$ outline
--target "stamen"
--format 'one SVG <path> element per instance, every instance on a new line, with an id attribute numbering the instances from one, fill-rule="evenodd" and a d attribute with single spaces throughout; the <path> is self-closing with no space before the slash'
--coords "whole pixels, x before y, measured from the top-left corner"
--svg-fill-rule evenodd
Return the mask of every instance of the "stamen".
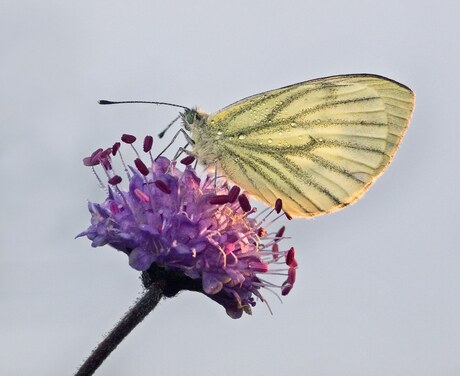
<path id="1" fill-rule="evenodd" d="M 258 215 L 253 218 L 256 219 L 257 219 L 262 215 L 268 211 L 272 210 L 271 209 L 270 207 L 267 207 L 265 208 L 257 214 Z M 259 222 L 261 223 L 264 221 L 262 220 Z M 270 212 L 268 215 L 269 215 L 272 213 Z"/>
<path id="2" fill-rule="evenodd" d="M 99 160 L 96 160 L 91 157 L 86 157 L 82 159 L 84 166 L 91 167 L 95 166 L 99 164 Z"/>
<path id="3" fill-rule="evenodd" d="M 153 145 L 153 137 L 148 135 L 149 136 L 145 136 L 143 146 L 143 151 L 147 153 L 148 151 L 149 153 Z"/>
<path id="4" fill-rule="evenodd" d="M 119 152 L 118 153 L 119 157 L 121 161 L 123 168 L 129 180 L 130 178 L 131 180 L 131 175 L 123 158 L 121 151 Z"/>
<path id="5" fill-rule="evenodd" d="M 292 220 L 292 217 L 289 213 L 285 212 L 284 213 L 285 215 L 288 220 Z"/>
<path id="6" fill-rule="evenodd" d="M 134 161 L 134 162 L 138 170 L 143 176 L 147 176 L 149 174 L 149 170 L 142 160 L 138 158 Z"/>
<path id="7" fill-rule="evenodd" d="M 250 269 L 258 273 L 266 273 L 268 270 L 268 265 L 263 263 L 257 262 L 252 262 L 248 265 Z"/>
<path id="8" fill-rule="evenodd" d="M 296 267 L 290 267 L 288 271 L 288 280 L 287 278 L 288 283 L 292 284 L 292 286 L 295 282 L 296 278 Z"/>
<path id="9" fill-rule="evenodd" d="M 83 164 L 86 166 L 95 166 L 99 164 L 100 162 L 99 157 L 103 150 L 104 149 L 100 148 L 96 150 L 88 157 L 85 157 L 83 160 Z"/>
<path id="10" fill-rule="evenodd" d="M 154 182 L 157 188 L 164 193 L 169 194 L 171 193 L 171 191 L 168 187 L 164 182 L 160 180 L 157 180 Z"/>
<path id="11" fill-rule="evenodd" d="M 209 203 L 213 205 L 221 205 L 225 204 L 229 202 L 229 196 L 227 195 L 215 195 L 210 198 Z"/>
<path id="12" fill-rule="evenodd" d="M 274 211 L 278 214 L 279 214 L 282 208 L 282 200 L 279 198 L 278 198 L 275 203 L 275 205 L 273 209 L 271 209 L 259 223 L 259 226 L 267 220 L 267 219 L 273 212 Z M 280 218 L 280 216 L 277 216 L 277 217 L 271 220 L 266 226 L 267 227 L 274 223 L 274 222 Z M 265 209 L 256 217 L 256 218 L 260 216 L 263 213 L 270 209 L 269 207 Z"/>
<path id="13" fill-rule="evenodd" d="M 275 210 L 277 214 L 279 214 L 282 208 L 282 200 L 279 198 L 278 198 L 275 203 Z"/>
<path id="14" fill-rule="evenodd" d="M 298 264 L 295 258 L 295 252 L 294 247 L 291 247 L 288 251 L 286 257 L 286 264 L 291 267 L 295 267 L 294 268 L 298 266 Z"/>
<path id="15" fill-rule="evenodd" d="M 98 158 L 100 154 L 101 154 L 103 150 L 102 148 L 98 148 L 98 149 L 94 151 L 91 155 L 92 158 Z"/>
<path id="16" fill-rule="evenodd" d="M 227 265 L 227 255 L 224 250 L 220 247 L 218 247 L 218 249 L 223 256 L 223 268 L 225 269 Z"/>
<path id="17" fill-rule="evenodd" d="M 251 210 L 251 206 L 247 197 L 243 194 L 239 195 L 241 196 L 238 196 L 238 200 L 241 208 L 244 212 L 248 212 Z"/>
<path id="18" fill-rule="evenodd" d="M 281 295 L 284 296 L 288 295 L 291 290 L 292 290 L 293 287 L 294 286 L 286 281 L 285 281 L 282 286 L 281 289 Z"/>
<path id="19" fill-rule="evenodd" d="M 109 158 L 112 151 L 112 148 L 108 147 L 110 148 L 105 149 L 100 155 L 100 159 L 105 159 Z"/>
<path id="20" fill-rule="evenodd" d="M 135 142 L 136 141 L 136 137 L 132 135 L 128 134 L 123 134 L 121 138 L 121 139 L 124 143 L 131 144 Z"/>
<path id="21" fill-rule="evenodd" d="M 255 207 L 251 209 L 243 215 L 243 218 L 248 217 L 248 216 L 253 214 L 257 212 L 257 207 L 256 209 Z"/>
<path id="22" fill-rule="evenodd" d="M 268 227 L 281 218 L 284 217 L 285 214 L 280 214 L 265 225 L 267 226 L 265 227 Z"/>
<path id="23" fill-rule="evenodd" d="M 137 139 L 135 136 L 128 134 L 123 134 L 121 138 L 121 139 L 124 143 L 129 144 L 138 158 L 140 158 L 140 156 L 133 144 L 136 140 Z"/>
<path id="24" fill-rule="evenodd" d="M 273 243 L 272 250 L 273 260 L 277 262 L 280 257 L 279 251 L 279 247 L 277 243 L 275 243 L 274 245 Z"/>
<path id="25" fill-rule="evenodd" d="M 112 166 L 110 162 L 109 158 L 101 158 L 100 160 L 101 164 L 106 171 L 112 170 Z"/>
<path id="26" fill-rule="evenodd" d="M 262 288 L 263 288 L 271 293 L 278 299 L 280 303 L 284 303 L 283 302 L 276 291 L 275 291 L 270 287 L 276 288 L 280 287 L 266 280 L 259 278 L 262 283 L 258 284 L 257 285 Z M 260 293 L 258 292 L 254 294 L 259 297 L 262 301 L 266 303 L 267 306 L 271 313 L 273 313 L 268 305 L 268 301 L 262 297 Z"/>
<path id="27" fill-rule="evenodd" d="M 112 177 L 108 180 L 108 183 L 111 185 L 116 185 L 121 183 L 122 182 L 122 178 L 118 175 L 116 175 Z"/>
<path id="28" fill-rule="evenodd" d="M 230 203 L 234 203 L 236 201 L 241 190 L 240 187 L 239 187 L 235 185 L 230 190 L 228 194 L 229 200 Z"/>
<path id="29" fill-rule="evenodd" d="M 154 160 L 151 151 L 153 144 L 153 137 L 149 135 L 147 135 L 146 137 L 145 135 L 143 147 L 144 152 L 149 154 L 149 157 L 152 164 L 153 164 Z"/>
<path id="30" fill-rule="evenodd" d="M 98 182 L 100 188 L 106 192 L 108 192 L 107 188 L 103 182 L 102 181 L 102 180 L 97 173 L 94 167 L 92 165 L 91 167 L 92 171 Z"/>
<path id="31" fill-rule="evenodd" d="M 112 154 L 114 157 L 117 153 L 121 145 L 121 143 L 120 142 L 116 142 L 112 147 Z"/>
<path id="32" fill-rule="evenodd" d="M 266 229 L 262 227 L 260 227 L 257 232 L 258 236 L 261 237 L 265 237 L 267 233 Z"/>
<path id="33" fill-rule="evenodd" d="M 105 170 L 112 170 L 112 166 L 110 160 L 110 156 L 112 149 L 110 148 L 108 148 L 103 151 L 103 152 L 99 154 L 99 159 L 101 163 Z"/>
<path id="34" fill-rule="evenodd" d="M 193 155 L 189 155 L 185 157 L 179 162 L 182 163 L 184 165 L 189 165 L 195 161 L 195 157 Z"/>
<path id="35" fill-rule="evenodd" d="M 290 267 L 288 271 L 288 277 L 284 283 L 282 285 L 281 290 L 281 294 L 284 296 L 286 296 L 292 289 L 294 285 L 296 278 L 296 268 L 294 267 Z"/>
<path id="36" fill-rule="evenodd" d="M 291 239 L 291 237 L 286 237 L 284 236 L 280 238 L 272 237 L 270 237 L 268 236 L 263 239 L 267 240 L 272 239 L 271 241 L 264 244 L 264 246 L 267 250 L 268 248 L 268 247 L 272 246 L 277 243 L 281 240 L 287 239 Z"/>
<path id="37" fill-rule="evenodd" d="M 278 231 L 275 236 L 275 241 L 279 241 L 283 236 L 285 231 L 285 226 L 282 226 Z"/>

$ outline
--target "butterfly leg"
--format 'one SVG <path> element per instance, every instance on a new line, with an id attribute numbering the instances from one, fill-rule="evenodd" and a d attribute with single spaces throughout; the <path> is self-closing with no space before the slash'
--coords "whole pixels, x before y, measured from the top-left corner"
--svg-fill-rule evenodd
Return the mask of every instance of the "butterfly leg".
<path id="1" fill-rule="evenodd" d="M 225 175 L 218 175 L 219 170 L 218 167 L 218 160 L 215 160 L 213 166 L 214 164 L 214 177 L 213 179 L 214 183 L 214 187 L 217 194 L 217 180 L 221 178 L 225 178 Z M 228 189 L 228 183 L 226 180 L 226 184 Z"/>
<path id="2" fill-rule="evenodd" d="M 167 146 L 163 149 L 159 155 L 155 158 L 155 161 L 174 143 L 179 134 L 183 134 L 184 135 L 186 139 L 188 144 L 194 145 L 195 143 L 191 138 L 189 134 L 187 134 L 185 130 L 181 129 L 174 135 L 174 136 Z"/>
<path id="3" fill-rule="evenodd" d="M 179 147 L 179 148 L 174 156 L 172 160 L 173 162 L 177 160 L 181 155 L 184 152 L 188 154 L 188 152 L 187 148 L 189 145 L 189 143 L 188 143 L 183 147 Z"/>

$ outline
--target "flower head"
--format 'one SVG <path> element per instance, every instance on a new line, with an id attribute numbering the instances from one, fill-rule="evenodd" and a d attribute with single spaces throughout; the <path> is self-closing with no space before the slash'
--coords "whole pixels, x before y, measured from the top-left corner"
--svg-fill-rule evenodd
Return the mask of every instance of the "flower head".
<path id="1" fill-rule="evenodd" d="M 144 283 L 148 285 L 160 276 L 170 284 L 177 283 L 171 296 L 181 289 L 199 290 L 224 306 L 231 318 L 240 318 L 243 312 L 250 313 L 256 297 L 265 301 L 260 292 L 261 288 L 280 287 L 283 295 L 287 294 L 294 284 L 297 264 L 293 248 L 285 251 L 279 251 L 279 241 L 284 238 L 284 226 L 276 233 L 268 233 L 261 225 L 264 221 L 253 219 L 254 212 L 247 197 L 237 186 L 229 187 L 227 182 L 216 184 L 210 176 L 201 181 L 191 164 L 195 158 L 188 156 L 181 161 L 184 166 L 183 171 L 173 162 L 164 157 L 159 157 L 154 161 L 150 155 L 151 167 L 147 167 L 138 156 L 134 162 L 134 167 L 126 167 L 120 155 L 129 183 L 128 191 L 121 188 L 122 178 L 114 172 L 112 158 L 119 153 L 120 142 L 105 150 L 99 149 L 84 160 L 84 164 L 92 167 L 100 165 L 107 175 L 108 185 L 103 184 L 102 179 L 98 177 L 99 183 L 106 189 L 108 196 L 103 203 L 88 203 L 91 214 L 91 226 L 78 236 L 88 236 L 94 248 L 108 244 L 128 255 L 130 266 L 144 273 Z M 263 279 L 268 274 L 287 275 L 285 282 L 279 287 Z M 143 150 L 150 154 L 152 138 L 148 135 L 144 141 Z M 135 142 L 135 136 L 124 135 L 121 140 L 129 145 Z M 274 209 L 279 213 L 282 204 L 279 199 Z"/>

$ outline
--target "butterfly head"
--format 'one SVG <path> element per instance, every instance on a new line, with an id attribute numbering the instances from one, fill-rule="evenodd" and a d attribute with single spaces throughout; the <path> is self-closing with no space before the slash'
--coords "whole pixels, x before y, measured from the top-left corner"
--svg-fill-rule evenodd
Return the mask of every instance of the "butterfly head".
<path id="1" fill-rule="evenodd" d="M 205 124 L 207 120 L 208 114 L 196 108 L 187 109 L 183 112 L 180 115 L 182 119 L 184 128 L 188 131 L 192 131 L 192 128 L 200 127 Z"/>

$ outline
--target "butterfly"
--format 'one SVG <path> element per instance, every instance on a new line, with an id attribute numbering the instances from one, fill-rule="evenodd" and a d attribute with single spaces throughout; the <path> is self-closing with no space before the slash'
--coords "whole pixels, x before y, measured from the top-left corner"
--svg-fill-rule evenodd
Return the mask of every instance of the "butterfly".
<path id="1" fill-rule="evenodd" d="M 385 77 L 369 74 L 348 74 L 321 78 L 299 83 L 254 95 L 232 104 L 213 114 L 209 114 L 195 108 L 186 108 L 181 115 L 185 129 L 191 133 L 190 141 L 192 149 L 189 153 L 206 166 L 215 166 L 223 175 L 257 199 L 272 206 L 278 198 L 282 198 L 283 210 L 291 216 L 302 217 L 312 217 L 336 211 L 358 200 L 384 171 L 393 158 L 407 129 L 413 111 L 415 100 L 414 94 L 408 87 Z"/>

